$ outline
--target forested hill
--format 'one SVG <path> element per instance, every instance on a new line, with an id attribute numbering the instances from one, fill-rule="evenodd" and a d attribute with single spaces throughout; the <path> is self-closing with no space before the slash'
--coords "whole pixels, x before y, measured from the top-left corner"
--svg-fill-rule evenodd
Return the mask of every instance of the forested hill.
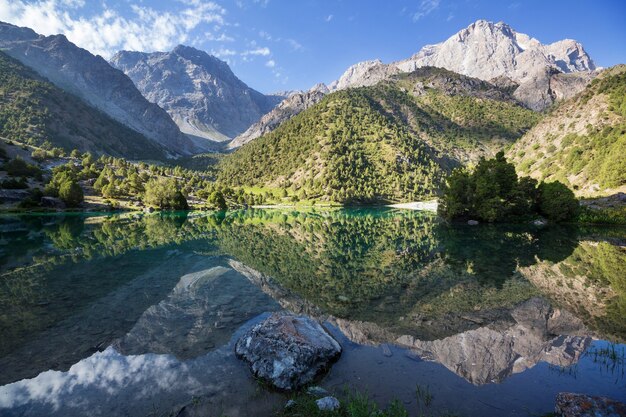
<path id="1" fill-rule="evenodd" d="M 540 179 L 561 181 L 570 187 L 579 195 L 587 196 L 612 194 L 621 191 L 626 191 L 626 65 L 620 65 L 604 71 L 580 94 L 560 104 L 544 119 L 510 149 L 507 156 L 514 161 L 520 173 Z"/>
<path id="2" fill-rule="evenodd" d="M 45 147 L 60 147 L 68 151 L 75 149 L 135 159 L 164 159 L 164 153 L 161 147 L 137 132 L 125 126 L 87 104 L 79 98 L 60 89 L 42 78 L 32 70 L 0 51 L 0 136 L 16 142 Z"/>
<path id="3" fill-rule="evenodd" d="M 520 137 L 537 122 L 540 116 L 515 101 L 506 89 L 501 89 L 486 82 L 437 68 L 422 68 L 415 72 L 401 75 L 373 86 L 345 90 L 328 95 L 321 102 L 288 121 L 274 131 L 242 147 L 220 163 L 219 180 L 228 185 L 287 189 L 301 198 L 318 198 L 340 202 L 409 201 L 438 194 L 446 173 L 461 164 L 476 162 L 480 156 L 489 156 Z"/>

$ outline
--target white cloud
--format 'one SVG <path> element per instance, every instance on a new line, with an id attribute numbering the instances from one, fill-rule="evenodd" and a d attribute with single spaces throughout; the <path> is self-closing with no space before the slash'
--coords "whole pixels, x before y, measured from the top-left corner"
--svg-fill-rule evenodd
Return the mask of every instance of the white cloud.
<path id="1" fill-rule="evenodd" d="M 299 42 L 293 39 L 287 39 L 286 42 L 291 46 L 292 50 L 297 51 L 302 49 L 304 47 Z"/>
<path id="2" fill-rule="evenodd" d="M 32 28 L 41 34 L 48 35 L 62 33 L 71 41 L 93 53 L 102 55 L 107 58 L 120 49 L 144 51 L 169 50 L 176 44 L 187 42 L 190 32 L 203 23 L 212 23 L 218 29 L 225 24 L 224 17 L 226 10 L 215 3 L 196 0 L 179 0 L 183 7 L 177 10 L 164 12 L 155 10 L 149 7 L 136 5 L 131 6 L 132 16 L 123 16 L 104 5 L 102 11 L 90 17 L 76 16 L 85 3 L 83 0 L 41 0 L 29 2 L 25 0 L 0 0 L 0 20 Z M 215 35 L 216 40 L 227 41 L 228 37 L 221 35 Z"/>
<path id="3" fill-rule="evenodd" d="M 221 49 L 211 51 L 211 54 L 219 58 L 227 57 L 236 55 L 238 53 L 234 50 L 225 48 L 219 48 Z"/>
<path id="4" fill-rule="evenodd" d="M 326 22 L 330 22 L 334 17 L 334 16 L 335 15 L 332 14 L 328 15 L 325 19 Z"/>
<path id="5" fill-rule="evenodd" d="M 235 38 L 228 36 L 223 33 L 219 34 L 220 35 L 209 32 L 208 31 L 205 35 L 205 39 L 208 41 L 223 42 L 234 42 Z"/>
<path id="6" fill-rule="evenodd" d="M 417 12 L 413 16 L 413 21 L 417 21 L 426 16 L 432 12 L 439 7 L 440 0 L 422 0 L 419 7 Z"/>
<path id="7" fill-rule="evenodd" d="M 270 68 L 274 68 L 276 65 L 275 61 L 272 59 L 271 59 L 267 61 L 265 65 Z"/>
<path id="8" fill-rule="evenodd" d="M 241 53 L 242 56 L 254 55 L 259 56 L 268 56 L 272 53 L 268 47 L 260 47 L 251 50 L 247 50 Z"/>

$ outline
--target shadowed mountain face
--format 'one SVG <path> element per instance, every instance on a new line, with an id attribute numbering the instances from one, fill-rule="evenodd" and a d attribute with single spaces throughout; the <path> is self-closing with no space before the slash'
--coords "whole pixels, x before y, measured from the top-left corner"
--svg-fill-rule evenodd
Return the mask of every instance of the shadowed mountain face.
<path id="1" fill-rule="evenodd" d="M 50 143 L 63 148 L 68 152 L 74 149 L 81 151 L 137 159 L 164 159 L 166 151 L 163 147 L 134 130 L 111 118 L 104 113 L 90 106 L 80 98 L 62 90 L 40 76 L 35 71 L 0 51 L 0 89 L 2 93 L 0 100 L 0 120 L 10 122 L 0 123 L 0 136 L 11 139 L 19 143 L 37 146 L 45 146 Z"/>
<path id="2" fill-rule="evenodd" d="M 226 63 L 204 52 L 191 47 L 180 45 L 170 52 L 147 53 L 123 51 L 117 53 L 111 60 L 111 64 L 122 71 L 131 78 L 137 87 L 148 100 L 159 105 L 166 110 L 184 133 L 196 139 L 196 143 L 201 146 L 202 140 L 225 141 L 233 138 L 244 131 L 268 112 L 285 97 L 277 96 L 267 96 L 252 89 L 236 77 Z"/>
<path id="3" fill-rule="evenodd" d="M 27 28 L 20 28 L 0 21 L 0 49 L 49 80 L 58 87 L 77 96 L 114 119 L 142 134 L 165 148 L 173 155 L 183 155 L 197 151 L 191 140 L 182 134 L 178 128 L 164 110 L 146 100 L 126 75 L 110 66 L 102 57 L 94 55 L 70 42 L 62 35 L 42 36 Z"/>

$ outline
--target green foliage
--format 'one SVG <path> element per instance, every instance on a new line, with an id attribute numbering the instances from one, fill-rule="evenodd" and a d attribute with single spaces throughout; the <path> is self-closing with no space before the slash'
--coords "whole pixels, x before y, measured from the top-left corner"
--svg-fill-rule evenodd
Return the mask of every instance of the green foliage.
<path id="1" fill-rule="evenodd" d="M 340 403 L 340 408 L 333 411 L 320 411 L 316 403 L 317 398 L 313 396 L 305 394 L 298 394 L 293 397 L 294 405 L 283 409 L 277 412 L 276 416 L 287 417 L 370 417 L 374 416 L 379 417 L 408 417 L 408 412 L 399 400 L 393 400 L 386 409 L 381 409 L 367 394 L 354 391 L 355 392 L 347 392 L 344 399 Z"/>
<path id="2" fill-rule="evenodd" d="M 234 186 L 271 187 L 293 190 L 292 195 L 306 194 L 307 198 L 338 202 L 346 204 L 417 200 L 437 195 L 442 187 L 444 176 L 454 167 L 467 162 L 485 150 L 496 149 L 517 138 L 538 120 L 538 115 L 505 99 L 501 101 L 467 95 L 452 96 L 437 90 L 430 90 L 423 97 L 410 94 L 414 83 L 426 82 L 420 77 L 437 76 L 441 70 L 431 68 L 423 74 L 402 78 L 370 87 L 351 89 L 330 94 L 319 103 L 286 122 L 274 131 L 249 143 L 222 160 L 219 165 L 218 182 Z"/>
<path id="3" fill-rule="evenodd" d="M 603 190 L 626 186 L 626 70 L 622 65 L 608 70 L 593 81 L 581 95 L 561 104 L 560 111 L 554 111 L 555 116 L 548 116 L 556 119 L 552 124 L 556 130 L 559 117 L 566 116 L 570 108 L 581 107 L 583 115 L 596 111 L 597 104 L 587 103 L 593 98 L 597 98 L 597 102 L 608 103 L 608 112 L 601 125 L 597 126 L 588 125 L 584 132 L 574 131 L 574 123 L 569 128 L 570 132 L 561 137 L 559 147 L 555 143 L 556 133 L 549 133 L 538 143 L 531 143 L 523 139 L 513 147 L 513 154 L 517 155 L 516 164 L 521 172 L 539 171 L 543 179 L 564 181 L 569 178 L 575 187 L 582 189 L 595 183 Z"/>
<path id="4" fill-rule="evenodd" d="M 28 184 L 25 178 L 21 177 L 20 179 L 12 178 L 4 180 L 0 183 L 0 188 L 5 189 L 24 189 L 28 188 Z"/>
<path id="5" fill-rule="evenodd" d="M 40 177 L 42 173 L 40 169 L 36 166 L 28 163 L 21 158 L 20 157 L 16 157 L 3 165 L 2 169 L 6 171 L 8 175 L 16 177 Z"/>
<path id="6" fill-rule="evenodd" d="M 82 188 L 78 184 L 75 180 L 69 180 L 61 183 L 58 191 L 58 195 L 61 200 L 69 207 L 78 207 L 83 201 L 84 197 Z"/>
<path id="7" fill-rule="evenodd" d="M 495 158 L 489 160 L 481 159 L 473 172 L 463 168 L 456 169 L 449 177 L 440 204 L 440 214 L 449 219 L 477 219 L 489 222 L 500 222 L 514 220 L 535 213 L 539 197 L 536 180 L 526 177 L 518 178 L 514 166 L 506 161 L 503 152 L 499 152 Z M 573 203 L 577 204 L 575 198 Z M 553 219 L 557 221 L 564 219 Z"/>
<path id="8" fill-rule="evenodd" d="M 538 196 L 539 210 L 542 215 L 555 222 L 569 221 L 573 219 L 578 212 L 579 205 L 573 192 L 565 185 L 557 181 L 553 182 L 542 182 L 538 188 Z"/>
<path id="9" fill-rule="evenodd" d="M 218 181 L 231 185 L 263 186 L 272 185 L 293 189 L 295 194 L 303 190 L 308 196 L 346 203 L 356 203 L 408 199 L 431 194 L 441 180 L 441 172 L 423 144 L 413 139 L 405 128 L 391 121 L 382 114 L 377 103 L 361 90 L 348 90 L 328 96 L 321 103 L 293 118 L 273 132 L 248 144 L 220 162 Z"/>
<path id="10" fill-rule="evenodd" d="M 43 196 L 43 192 L 38 188 L 34 188 L 30 190 L 30 196 L 20 202 L 19 207 L 26 209 L 38 207 Z"/>
<path id="11" fill-rule="evenodd" d="M 603 224 L 626 225 L 626 207 L 596 209 L 592 209 L 583 206 L 579 208 L 577 219 L 577 223 L 586 224 Z"/>
<path id="12" fill-rule="evenodd" d="M 144 203 L 148 205 L 157 207 L 162 209 L 185 210 L 189 208 L 186 198 L 181 191 L 178 183 L 176 180 L 169 178 L 159 178 L 157 179 L 152 179 L 146 184 L 145 188 Z"/>
<path id="13" fill-rule="evenodd" d="M 46 148 L 51 151 L 57 146 L 68 151 L 75 148 L 134 158 L 164 159 L 164 153 L 160 147 L 142 135 L 118 122 L 96 109 L 91 107 L 79 98 L 60 89 L 42 78 L 35 72 L 2 52 L 0 52 L 0 136 L 16 142 Z M 38 152 L 37 156 L 44 156 L 43 152 Z"/>
<path id="14" fill-rule="evenodd" d="M 214 191 L 209 197 L 207 201 L 207 202 L 210 206 L 222 211 L 227 209 L 228 208 L 226 202 L 226 201 L 221 191 Z"/>
<path id="15" fill-rule="evenodd" d="M 44 194 L 60 198 L 69 207 L 77 207 L 83 202 L 84 198 L 83 190 L 78 183 L 80 173 L 78 167 L 69 162 L 68 164 L 58 166 L 53 169 L 53 174 L 49 182 L 45 187 Z"/>

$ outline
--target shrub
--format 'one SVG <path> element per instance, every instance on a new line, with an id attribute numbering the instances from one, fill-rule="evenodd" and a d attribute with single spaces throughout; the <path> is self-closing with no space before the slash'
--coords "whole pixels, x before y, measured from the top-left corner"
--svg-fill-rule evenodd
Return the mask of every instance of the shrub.
<path id="1" fill-rule="evenodd" d="M 31 164 L 29 164 L 20 157 L 17 157 L 12 160 L 4 164 L 4 170 L 7 171 L 8 175 L 18 177 L 38 177 L 42 174 L 41 170 L 37 167 Z"/>
<path id="2" fill-rule="evenodd" d="M 144 198 L 143 200 L 145 204 L 158 207 L 162 209 L 187 210 L 189 207 L 186 199 L 180 190 L 178 184 L 174 179 L 166 178 L 159 178 L 157 179 L 152 179 L 146 184 Z"/>
<path id="3" fill-rule="evenodd" d="M 227 205 L 224 197 L 221 191 L 214 191 L 209 197 L 206 202 L 211 206 L 221 211 L 223 211 L 227 209 Z"/>
<path id="4" fill-rule="evenodd" d="M 79 184 L 74 180 L 69 180 L 62 182 L 58 190 L 58 195 L 61 200 L 69 207 L 76 207 L 80 205 L 84 200 L 84 196 L 83 191 Z"/>
<path id="5" fill-rule="evenodd" d="M 20 180 L 13 178 L 5 180 L 0 184 L 0 188 L 7 189 L 24 189 L 28 188 L 28 184 L 25 178 L 23 177 L 19 179 Z"/>
<path id="6" fill-rule="evenodd" d="M 515 220 L 538 212 L 555 222 L 572 220 L 577 211 L 578 203 L 573 192 L 560 182 L 543 183 L 537 188 L 537 181 L 529 177 L 517 177 L 513 165 L 507 162 L 501 151 L 494 159 L 489 160 L 481 159 L 474 171 L 470 172 L 465 169 L 456 169 L 448 179 L 440 205 L 440 214 L 449 219 L 471 218 L 491 222 L 499 222 Z"/>
<path id="7" fill-rule="evenodd" d="M 542 182 L 538 188 L 538 194 L 539 209 L 540 213 L 552 221 L 559 222 L 572 220 L 578 212 L 579 206 L 574 194 L 569 188 L 559 181 L 553 182 Z"/>
<path id="8" fill-rule="evenodd" d="M 31 157 L 37 161 L 41 162 L 47 159 L 48 157 L 48 152 L 42 149 L 36 149 L 31 153 Z"/>
<path id="9" fill-rule="evenodd" d="M 42 191 L 38 188 L 35 188 L 30 191 L 30 196 L 20 202 L 19 205 L 20 208 L 34 208 L 40 206 L 41 199 L 43 195 Z"/>

